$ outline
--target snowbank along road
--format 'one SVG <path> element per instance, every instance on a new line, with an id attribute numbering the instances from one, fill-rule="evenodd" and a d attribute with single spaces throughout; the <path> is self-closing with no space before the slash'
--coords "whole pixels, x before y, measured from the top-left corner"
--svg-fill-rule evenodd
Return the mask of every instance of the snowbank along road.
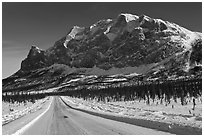
<path id="1" fill-rule="evenodd" d="M 18 133 L 20 134 L 29 135 L 44 135 L 48 134 L 53 135 L 81 135 L 85 134 L 94 135 L 94 134 L 99 135 L 124 134 L 128 135 L 135 134 L 170 134 L 170 133 L 146 128 L 134 125 L 121 122 L 113 120 L 107 119 L 80 111 L 74 109 L 66 105 L 62 99 L 60 97 L 56 96 L 57 97 L 54 97 L 50 106 L 48 110 L 32 124 L 28 124 L 29 126 L 26 125 L 26 128 L 21 128 L 26 130 L 20 130 L 22 131 Z"/>

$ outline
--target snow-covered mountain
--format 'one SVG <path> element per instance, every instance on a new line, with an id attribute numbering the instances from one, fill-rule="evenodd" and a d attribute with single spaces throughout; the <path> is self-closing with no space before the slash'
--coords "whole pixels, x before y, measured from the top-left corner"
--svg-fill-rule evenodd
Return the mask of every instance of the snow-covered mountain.
<path id="1" fill-rule="evenodd" d="M 159 19 L 154 19 L 149 17 L 145 15 L 138 16 L 130 14 L 119 14 L 116 19 L 108 19 L 99 21 L 87 28 L 83 27 L 75 26 L 70 30 L 68 34 L 54 44 L 54 46 L 44 51 L 36 47 L 32 47 L 26 59 L 22 62 L 21 66 L 21 70 L 33 70 L 41 68 L 50 66 L 54 64 L 65 64 L 71 67 L 82 68 L 92 68 L 95 66 L 102 69 L 109 69 L 114 67 L 119 68 L 128 67 L 132 67 L 154 63 L 160 62 L 169 57 L 186 53 L 189 58 L 185 60 L 189 60 L 191 54 L 193 50 L 192 46 L 197 40 L 201 40 L 201 33 L 197 32 L 193 32 L 173 23 Z"/>
<path id="2" fill-rule="evenodd" d="M 201 74 L 202 54 L 202 33 L 191 31 L 174 23 L 160 19 L 156 19 L 143 15 L 139 16 L 125 13 L 121 13 L 114 19 L 104 19 L 99 21 L 88 27 L 83 27 L 75 26 L 63 37 L 59 40 L 55 42 L 55 45 L 46 50 L 39 49 L 38 47 L 32 46 L 26 59 L 23 60 L 21 64 L 21 69 L 16 73 L 10 77 L 4 80 L 4 86 L 7 87 L 8 83 L 12 86 L 12 81 L 18 81 L 23 78 L 27 80 L 34 81 L 33 77 L 39 80 L 51 78 L 54 81 L 56 75 L 61 77 L 73 73 L 80 73 L 98 75 L 104 75 L 127 74 L 135 73 L 148 76 L 149 78 L 162 77 L 163 79 L 173 77 L 176 75 L 185 75 L 198 73 Z"/>

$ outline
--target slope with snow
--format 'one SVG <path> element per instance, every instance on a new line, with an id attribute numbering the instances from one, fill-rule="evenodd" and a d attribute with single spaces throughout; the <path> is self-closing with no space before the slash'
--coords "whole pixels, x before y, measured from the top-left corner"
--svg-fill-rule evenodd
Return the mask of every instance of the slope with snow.
<path id="1" fill-rule="evenodd" d="M 78 108 L 96 112 L 101 113 L 112 114 L 112 115 L 128 117 L 132 118 L 143 119 L 153 121 L 158 121 L 163 123 L 167 123 L 169 124 L 169 128 L 173 128 L 177 127 L 175 125 L 194 127 L 201 129 L 202 129 L 202 105 L 201 98 L 196 99 L 196 109 L 192 111 L 192 100 L 189 100 L 189 101 L 188 105 L 183 106 L 178 103 L 172 102 L 173 103 L 167 105 L 158 103 L 157 102 L 153 103 L 153 101 L 150 105 L 146 105 L 145 102 L 141 101 L 130 101 L 106 102 L 108 103 L 102 102 L 98 102 L 94 100 L 85 100 L 77 98 L 74 98 L 62 96 L 62 99 L 68 102 L 68 104 L 71 104 L 74 108 Z"/>
<path id="2" fill-rule="evenodd" d="M 84 27 L 74 26 L 66 36 L 55 42 L 55 45 L 46 50 L 42 50 L 34 46 L 31 49 L 26 59 L 23 60 L 21 64 L 21 69 L 16 73 L 3 81 L 3 91 L 7 91 L 13 88 L 19 90 L 29 87 L 29 89 L 41 87 L 48 88 L 56 86 L 69 81 L 70 74 L 82 74 L 86 76 L 93 75 L 103 75 L 126 74 L 136 73 L 140 75 L 146 75 L 147 79 L 164 79 L 176 77 L 198 75 L 201 76 L 202 56 L 202 36 L 201 38 L 202 33 L 191 31 L 176 24 L 160 19 L 156 19 L 143 15 L 138 16 L 136 15 L 125 13 L 121 13 L 114 19 L 106 19 L 100 20 L 89 27 Z"/>
<path id="3" fill-rule="evenodd" d="M 158 62 L 172 55 L 175 55 L 181 52 L 186 52 L 192 49 L 192 43 L 196 40 L 201 38 L 201 33 L 193 32 L 173 23 L 159 19 L 155 19 L 144 15 L 139 16 L 126 13 L 120 13 L 115 20 L 109 19 L 101 20 L 94 24 L 89 27 L 84 27 L 74 26 L 67 35 L 55 43 L 54 47 L 44 51 L 43 55 L 34 53 L 29 56 L 22 62 L 21 69 L 25 71 L 27 66 L 33 66 L 31 64 L 41 63 L 41 65 L 37 65 L 38 68 L 49 66 L 56 63 L 61 64 L 65 64 L 71 67 L 75 67 L 80 68 L 84 67 L 87 68 L 92 68 L 95 66 L 103 69 L 107 68 L 108 69 L 115 67 L 119 68 L 123 67 L 136 66 Z M 33 58 L 37 55 L 40 58 Z M 32 69 L 32 67 L 27 68 Z M 37 67 L 33 67 L 35 69 Z"/>
<path id="4" fill-rule="evenodd" d="M 2 104 L 2 125 L 8 124 L 9 123 L 26 115 L 30 113 L 32 113 L 40 109 L 41 109 L 42 105 L 44 105 L 44 104 L 48 99 L 49 101 L 49 97 L 46 97 L 46 98 L 38 100 L 35 101 L 35 103 L 27 102 L 26 104 L 24 103 L 14 103 L 2 102 L 3 106 Z"/>

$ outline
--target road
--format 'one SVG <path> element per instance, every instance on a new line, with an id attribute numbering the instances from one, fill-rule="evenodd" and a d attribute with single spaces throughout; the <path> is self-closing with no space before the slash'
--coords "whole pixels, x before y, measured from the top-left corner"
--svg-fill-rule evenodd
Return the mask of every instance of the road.
<path id="1" fill-rule="evenodd" d="M 71 108 L 64 103 L 61 99 L 62 98 L 55 96 L 57 97 L 54 97 L 50 106 L 47 112 L 43 115 L 33 124 L 22 133 L 22 134 L 27 135 L 82 135 L 86 134 L 91 135 L 119 135 L 124 134 L 129 135 L 136 134 L 134 135 L 142 134 L 146 134 L 144 135 L 151 134 L 149 135 L 158 134 L 171 134 L 169 133 L 155 130 L 129 124 L 121 122 L 103 118 L 98 116 L 96 116 L 80 111 Z"/>

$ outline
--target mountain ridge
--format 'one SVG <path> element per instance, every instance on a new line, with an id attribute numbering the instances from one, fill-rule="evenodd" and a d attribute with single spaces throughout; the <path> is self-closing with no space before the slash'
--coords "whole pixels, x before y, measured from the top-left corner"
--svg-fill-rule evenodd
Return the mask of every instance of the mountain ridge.
<path id="1" fill-rule="evenodd" d="M 26 58 L 22 61 L 20 70 L 11 76 L 3 80 L 3 90 L 7 91 L 17 87 L 29 86 L 34 85 L 38 87 L 47 87 L 59 85 L 69 80 L 71 74 L 77 77 L 95 75 L 99 77 L 101 76 L 120 75 L 128 75 L 135 74 L 146 80 L 163 80 L 176 79 L 180 77 L 201 77 L 202 69 L 202 33 L 191 31 L 174 23 L 173 23 L 159 19 L 155 19 L 144 15 L 139 16 L 126 13 L 121 13 L 114 19 L 104 19 L 99 21 L 88 27 L 84 27 L 74 26 L 69 30 L 67 34 L 57 41 L 50 48 L 43 50 L 35 46 L 32 46 Z"/>
<path id="2" fill-rule="evenodd" d="M 196 32 L 192 32 L 188 30 L 173 23 L 159 19 L 154 19 L 144 15 L 139 16 L 130 14 L 121 13 L 115 20 L 109 19 L 105 20 L 101 20 L 87 28 L 84 27 L 74 26 L 67 35 L 55 43 L 53 47 L 43 51 L 39 49 L 38 52 L 40 52 L 38 60 L 31 64 L 27 63 L 26 59 L 27 60 L 31 61 L 35 60 L 36 53 L 34 53 L 34 59 L 29 56 L 23 61 L 21 65 L 21 69 L 33 69 L 45 67 L 52 65 L 56 63 L 61 64 L 65 64 L 71 67 L 75 67 L 80 68 L 80 67 L 93 68 L 95 65 L 100 68 L 103 68 L 103 62 L 111 62 L 116 61 L 120 57 L 124 59 L 130 49 L 131 51 L 133 47 L 127 46 L 128 41 L 132 40 L 134 42 L 129 44 L 133 45 L 158 44 L 168 42 L 179 44 L 185 48 L 189 49 L 191 44 L 193 40 L 197 39 L 201 39 L 201 34 Z M 124 63 L 118 62 L 110 66 L 117 67 Z M 121 55 L 114 55 L 119 53 L 124 49 L 128 52 Z M 104 52 L 109 52 L 109 50 L 114 57 L 108 55 Z M 129 63 L 129 64 L 125 66 L 132 66 L 135 63 Z M 120 41 L 123 37 L 127 41 Z M 97 58 L 94 62 L 92 58 Z M 132 50 L 137 51 L 137 48 Z M 37 61 L 41 64 L 36 64 Z M 88 58 L 85 60 L 81 58 Z M 156 34 L 150 34 L 152 33 L 158 33 Z M 125 43 L 125 46 L 121 45 Z M 80 55 L 84 53 L 84 56 Z M 114 50 L 111 51 L 112 47 Z M 167 40 L 169 38 L 172 40 Z M 163 37 L 163 39 L 159 38 Z M 149 41 L 153 40 L 153 42 Z M 50 56 L 54 56 L 53 58 Z M 112 57 L 113 59 L 109 59 Z M 135 64 L 137 64 L 137 60 Z M 133 60 L 133 58 L 130 59 Z"/>

